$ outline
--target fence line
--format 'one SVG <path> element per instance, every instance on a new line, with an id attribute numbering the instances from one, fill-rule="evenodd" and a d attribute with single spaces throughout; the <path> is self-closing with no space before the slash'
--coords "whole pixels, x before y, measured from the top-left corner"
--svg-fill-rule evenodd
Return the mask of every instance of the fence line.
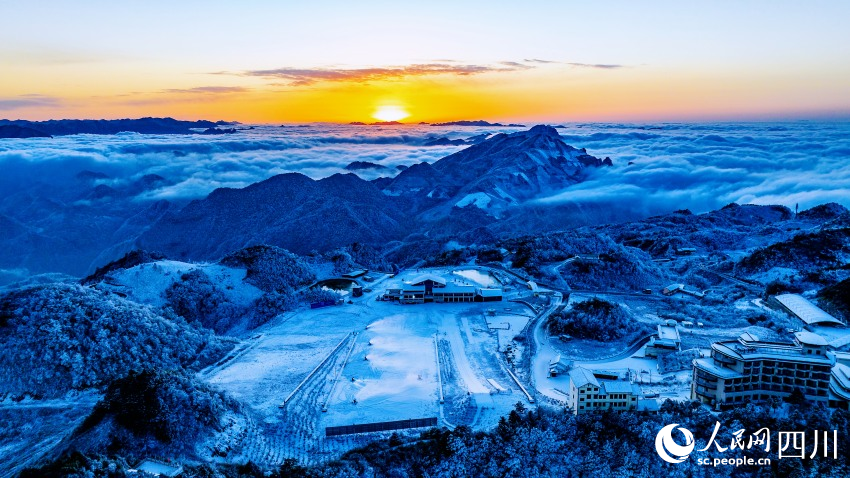
<path id="1" fill-rule="evenodd" d="M 326 427 L 325 432 L 326 437 L 345 435 L 359 433 L 389 431 L 413 428 L 430 427 L 437 426 L 438 421 L 437 417 L 404 420 L 350 425 L 330 427 Z"/>

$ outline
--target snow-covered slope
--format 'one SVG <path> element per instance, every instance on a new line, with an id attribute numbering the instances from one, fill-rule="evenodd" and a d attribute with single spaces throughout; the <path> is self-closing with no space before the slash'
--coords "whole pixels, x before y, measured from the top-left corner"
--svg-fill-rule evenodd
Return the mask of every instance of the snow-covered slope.
<path id="1" fill-rule="evenodd" d="M 230 302 L 242 306 L 248 306 L 262 295 L 262 291 L 251 284 L 244 282 L 247 270 L 227 267 L 216 264 L 194 264 L 180 261 L 163 260 L 155 262 L 137 265 L 128 269 L 122 269 L 111 272 L 97 287 L 119 293 L 136 302 L 157 306 L 165 305 L 165 291 L 175 283 L 181 280 L 181 276 L 193 270 L 202 270 L 219 286 Z"/>

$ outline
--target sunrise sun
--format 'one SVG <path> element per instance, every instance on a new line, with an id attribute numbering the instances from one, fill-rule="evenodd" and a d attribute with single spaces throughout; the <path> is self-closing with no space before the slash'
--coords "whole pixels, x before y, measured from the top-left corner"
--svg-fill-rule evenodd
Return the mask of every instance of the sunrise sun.
<path id="1" fill-rule="evenodd" d="M 395 105 L 385 105 L 379 107 L 372 115 L 374 118 L 380 121 L 399 121 L 411 115 L 402 107 Z"/>

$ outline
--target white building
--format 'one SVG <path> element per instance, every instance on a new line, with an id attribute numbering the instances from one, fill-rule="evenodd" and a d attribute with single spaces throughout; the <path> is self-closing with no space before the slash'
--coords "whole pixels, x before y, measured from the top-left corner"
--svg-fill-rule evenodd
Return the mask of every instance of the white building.
<path id="1" fill-rule="evenodd" d="M 600 410 L 610 410 L 621 411 L 637 409 L 639 400 L 641 394 L 638 386 L 630 382 L 620 381 L 598 380 L 590 370 L 578 366 L 569 372 L 570 380 L 570 405 L 575 415 Z"/>

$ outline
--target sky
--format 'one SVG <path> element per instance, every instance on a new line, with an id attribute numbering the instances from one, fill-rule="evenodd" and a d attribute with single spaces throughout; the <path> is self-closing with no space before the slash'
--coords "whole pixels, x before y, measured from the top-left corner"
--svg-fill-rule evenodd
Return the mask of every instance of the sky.
<path id="1" fill-rule="evenodd" d="M 41 120 L 52 118 L 114 118 L 152 116 L 233 120 L 250 123 L 401 120 L 407 122 L 483 119 L 494 121 L 686 121 L 820 119 L 850 119 L 850 33 L 846 26 L 850 1 L 653 1 L 395 2 L 177 1 L 0 1 L 0 118 Z"/>

